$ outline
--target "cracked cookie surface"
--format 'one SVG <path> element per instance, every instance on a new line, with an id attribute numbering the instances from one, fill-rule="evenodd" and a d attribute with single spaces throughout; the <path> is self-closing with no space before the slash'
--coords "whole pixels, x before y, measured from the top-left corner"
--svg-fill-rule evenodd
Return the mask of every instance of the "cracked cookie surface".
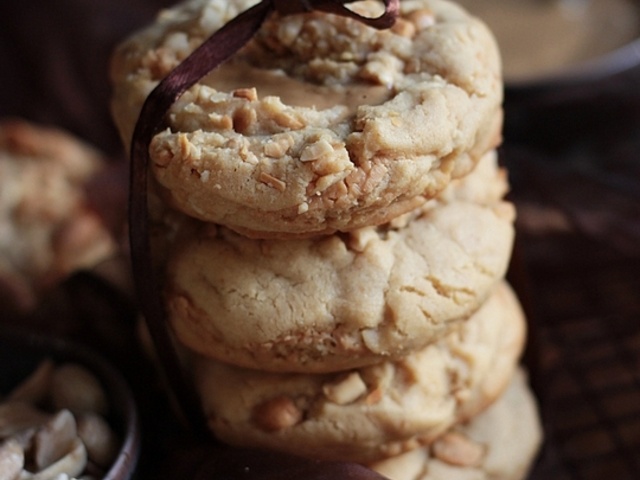
<path id="1" fill-rule="evenodd" d="M 503 392 L 514 373 L 524 345 L 526 324 L 518 301 L 507 283 L 501 283 L 478 311 L 453 332 L 436 343 L 396 361 L 332 374 L 277 374 L 239 368 L 200 357 L 194 361 L 195 382 L 212 430 L 217 437 L 233 445 L 269 448 L 313 458 L 362 462 L 388 457 L 430 443 L 453 425 L 473 417 L 489 405 Z"/>
<path id="2" fill-rule="evenodd" d="M 465 424 L 457 425 L 430 446 L 412 450 L 401 455 L 374 463 L 369 466 L 391 480 L 524 480 L 533 464 L 543 439 L 543 432 L 537 402 L 527 382 L 525 373 L 521 368 L 511 380 L 507 389 L 495 403 Z"/>
<path id="3" fill-rule="evenodd" d="M 497 167 L 496 154 L 486 155 L 472 173 L 451 183 L 438 198 L 382 227 L 368 227 L 348 233 L 296 240 L 254 240 L 210 224 L 201 224 L 196 232 L 189 231 L 172 251 L 167 268 L 165 297 L 171 325 L 179 340 L 188 347 L 207 356 L 245 367 L 276 371 L 324 372 L 356 367 L 402 356 L 440 338 L 477 309 L 506 271 L 512 249 L 514 206 L 502 199 L 508 185 L 504 171 Z"/>
<path id="4" fill-rule="evenodd" d="M 153 172 L 164 189 L 165 198 L 182 211 L 201 220 L 221 224 L 250 237 L 262 238 L 291 238 L 382 224 L 419 206 L 444 188 L 451 179 L 467 174 L 480 157 L 500 141 L 502 89 L 499 54 L 492 36 L 483 24 L 452 3 L 441 0 L 410 0 L 401 2 L 401 15 L 393 29 L 379 31 L 342 16 L 314 13 L 269 18 L 253 40 L 234 57 L 188 90 L 172 107 L 168 116 L 169 127 L 154 138 L 150 148 Z M 113 56 L 112 77 L 114 85 L 113 112 L 126 146 L 129 142 L 141 105 L 152 88 L 211 33 L 254 2 L 244 1 L 192 0 L 161 14 L 155 24 L 121 45 Z M 353 4 L 368 15 L 380 3 L 367 1 Z"/>

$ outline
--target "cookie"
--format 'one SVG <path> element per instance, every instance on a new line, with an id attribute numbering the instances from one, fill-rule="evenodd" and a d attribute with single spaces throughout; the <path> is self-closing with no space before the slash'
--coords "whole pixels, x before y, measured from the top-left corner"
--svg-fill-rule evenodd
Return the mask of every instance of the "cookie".
<path id="1" fill-rule="evenodd" d="M 41 295 L 74 270 L 92 265 L 116 251 L 116 243 L 96 213 L 88 207 L 84 189 L 86 183 L 104 167 L 104 157 L 91 147 L 69 134 L 55 128 L 42 126 L 15 119 L 0 122 L 0 289 L 6 292 L 2 296 L 13 301 L 15 310 L 26 311 L 33 307 Z"/>
<path id="2" fill-rule="evenodd" d="M 507 188 L 503 172 L 497 168 L 495 154 L 489 154 L 483 162 L 487 164 L 449 186 L 446 193 L 410 214 L 382 227 L 368 227 L 348 233 L 294 240 L 258 240 L 246 238 L 227 229 L 206 224 L 183 240 L 172 253 L 167 266 L 165 296 L 170 323 L 179 340 L 189 348 L 208 356 L 244 367 L 276 371 L 325 372 L 357 367 L 402 356 L 440 338 L 477 309 L 506 271 L 512 247 L 514 208 L 497 194 Z"/>
<path id="3" fill-rule="evenodd" d="M 197 356 L 193 365 L 196 388 L 200 395 L 212 431 L 222 440 L 232 445 L 268 448 L 318 459 L 363 462 L 394 455 L 432 441 L 456 423 L 472 417 L 496 399 L 506 387 L 515 370 L 524 345 L 526 325 L 519 303 L 508 285 L 502 282 L 480 310 L 454 332 L 438 342 L 399 360 L 332 374 L 274 374 L 234 367 Z"/>
<path id="4" fill-rule="evenodd" d="M 391 30 L 377 30 L 349 18 L 315 12 L 285 16 L 271 15 L 253 40 L 230 60 L 186 92 L 172 107 L 168 116 L 169 127 L 152 140 L 150 151 L 153 174 L 164 190 L 166 200 L 185 213 L 203 221 L 217 223 L 254 238 L 289 238 L 336 232 L 383 224 L 431 199 L 453 179 L 467 174 L 481 156 L 500 142 L 502 119 L 502 85 L 500 60 L 495 41 L 486 26 L 453 3 L 441 0 L 411 0 L 401 2 L 400 18 Z M 113 113 L 127 149 L 143 101 L 156 84 L 208 36 L 253 2 L 245 1 L 191 0 L 162 13 L 156 23 L 120 45 L 113 55 L 111 78 L 114 86 Z M 352 6 L 373 17 L 380 2 L 368 1 Z"/>
<path id="5" fill-rule="evenodd" d="M 526 376 L 522 371 L 518 371 L 504 394 L 490 407 L 482 413 L 465 424 L 453 428 L 430 446 L 413 450 L 392 458 L 375 463 L 369 466 L 391 480 L 524 480 L 535 459 L 543 438 L 543 434 L 536 401 L 526 382 Z"/>

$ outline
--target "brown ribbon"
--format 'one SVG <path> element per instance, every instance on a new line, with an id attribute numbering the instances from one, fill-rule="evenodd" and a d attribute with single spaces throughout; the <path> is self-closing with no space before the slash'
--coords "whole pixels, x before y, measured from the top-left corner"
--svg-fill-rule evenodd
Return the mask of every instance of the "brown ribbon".
<path id="1" fill-rule="evenodd" d="M 144 103 L 134 130 L 130 153 L 129 234 L 133 275 L 140 309 L 144 316 L 163 370 L 187 421 L 197 433 L 206 434 L 206 424 L 193 387 L 186 380 L 167 325 L 167 317 L 161 297 L 160 284 L 154 274 L 149 232 L 147 189 L 150 142 L 154 136 L 166 127 L 166 114 L 174 102 L 189 88 L 207 74 L 232 56 L 253 37 L 269 14 L 276 12 L 282 15 L 310 12 L 315 10 L 350 17 L 379 30 L 392 27 L 398 14 L 400 0 L 382 0 L 386 9 L 381 16 L 374 18 L 365 17 L 356 13 L 345 6 L 355 0 L 264 0 L 234 18 L 211 36 L 163 79 L 149 95 Z"/>
<path id="2" fill-rule="evenodd" d="M 362 22 L 374 28 L 381 29 L 390 28 L 394 24 L 398 14 L 399 8 L 399 0 L 382 0 L 385 6 L 385 10 L 381 16 L 376 18 L 371 18 L 360 15 L 349 9 L 344 5 L 348 3 L 353 3 L 358 0 L 272 0 L 275 10 L 282 15 L 309 12 L 315 10 L 348 17 Z"/>

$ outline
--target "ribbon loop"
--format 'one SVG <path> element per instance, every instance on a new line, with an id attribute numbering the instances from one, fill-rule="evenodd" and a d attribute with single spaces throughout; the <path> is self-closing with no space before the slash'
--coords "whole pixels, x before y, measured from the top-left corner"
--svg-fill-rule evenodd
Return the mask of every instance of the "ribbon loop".
<path id="1" fill-rule="evenodd" d="M 344 6 L 349 3 L 354 3 L 359 0 L 272 0 L 274 9 L 282 15 L 286 15 L 309 12 L 315 10 L 347 17 L 352 18 L 374 28 L 381 29 L 390 28 L 394 24 L 399 12 L 399 0 L 382 0 L 385 8 L 383 13 L 378 17 L 368 17 L 361 15 Z"/>

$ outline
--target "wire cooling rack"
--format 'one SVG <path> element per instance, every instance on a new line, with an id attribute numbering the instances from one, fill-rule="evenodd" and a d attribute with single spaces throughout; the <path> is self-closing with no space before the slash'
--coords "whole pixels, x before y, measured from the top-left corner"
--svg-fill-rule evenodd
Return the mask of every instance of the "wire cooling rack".
<path id="1" fill-rule="evenodd" d="M 622 265 L 610 266 L 592 275 L 583 275 L 578 279 L 572 275 L 558 275 L 554 281 L 549 281 L 545 286 L 544 298 L 539 294 L 548 314 L 542 319 L 538 316 L 537 338 L 540 355 L 540 362 L 535 381 L 541 400 L 547 435 L 547 442 L 539 463 L 531 478 L 539 479 L 604 479 L 611 475 L 617 479 L 640 479 L 640 310 L 639 306 L 640 286 L 639 275 L 640 263 Z M 565 297 L 575 302 L 576 310 L 582 310 L 602 301 L 602 309 L 585 312 L 581 315 L 567 315 L 568 304 L 558 301 L 559 292 L 566 292 Z M 605 313 L 622 307 L 633 309 L 635 313 Z"/>
<path id="2" fill-rule="evenodd" d="M 532 371 L 532 382 L 540 400 L 546 435 L 546 440 L 539 459 L 530 476 L 531 480 L 597 480 L 613 478 L 623 480 L 640 479 L 640 200 L 640 143 L 626 150 L 625 156 L 609 157 L 606 165 L 594 161 L 594 157 L 573 158 L 565 164 L 548 161 L 557 157 L 513 150 L 505 152 L 507 160 L 512 168 L 513 198 L 519 209 L 519 246 L 526 270 L 528 306 L 531 330 L 529 360 Z"/>

